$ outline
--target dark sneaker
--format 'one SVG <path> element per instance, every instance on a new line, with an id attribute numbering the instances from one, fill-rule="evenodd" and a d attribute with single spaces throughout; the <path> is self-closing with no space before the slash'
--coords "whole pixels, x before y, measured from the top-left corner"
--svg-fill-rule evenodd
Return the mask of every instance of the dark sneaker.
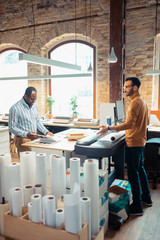
<path id="1" fill-rule="evenodd" d="M 152 207 L 152 202 L 151 198 L 143 198 L 142 196 L 142 204 L 143 204 L 150 207 L 151 205 Z"/>
<path id="2" fill-rule="evenodd" d="M 129 206 L 129 214 L 131 215 L 142 216 L 143 215 L 143 211 L 141 207 L 137 207 L 136 205 L 132 204 Z"/>

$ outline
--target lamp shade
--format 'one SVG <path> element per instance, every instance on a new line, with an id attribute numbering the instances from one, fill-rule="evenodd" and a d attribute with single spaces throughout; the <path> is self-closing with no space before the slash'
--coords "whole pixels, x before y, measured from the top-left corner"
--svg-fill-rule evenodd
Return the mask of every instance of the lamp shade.
<path id="1" fill-rule="evenodd" d="M 91 63 L 91 61 L 87 70 L 88 72 L 92 72 L 93 70 Z"/>
<path id="2" fill-rule="evenodd" d="M 116 63 L 117 62 L 117 58 L 114 51 L 114 50 L 113 46 L 111 49 L 111 53 L 108 59 L 108 62 L 111 63 Z"/>

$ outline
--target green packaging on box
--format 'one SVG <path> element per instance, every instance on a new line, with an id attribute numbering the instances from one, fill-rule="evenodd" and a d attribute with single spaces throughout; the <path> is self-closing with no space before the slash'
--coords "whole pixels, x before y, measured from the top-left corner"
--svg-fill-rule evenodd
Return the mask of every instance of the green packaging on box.
<path id="1" fill-rule="evenodd" d="M 124 197 L 113 203 L 109 203 L 109 211 L 114 214 L 118 216 L 123 218 L 123 220 L 126 220 L 128 218 L 129 214 L 129 197 L 128 192 Z"/>

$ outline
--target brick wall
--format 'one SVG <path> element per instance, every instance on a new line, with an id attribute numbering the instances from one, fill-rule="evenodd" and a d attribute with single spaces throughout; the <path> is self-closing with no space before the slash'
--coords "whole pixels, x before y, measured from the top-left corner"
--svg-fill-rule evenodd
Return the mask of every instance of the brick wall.
<path id="1" fill-rule="evenodd" d="M 60 0 L 55 1 L 45 0 L 33 0 L 33 8 L 31 0 L 25 0 L 21 1 L 17 0 L 12 1 L 11 0 L 0 1 L 0 51 L 14 45 L 32 54 L 42 56 L 46 56 L 49 49 L 62 41 L 70 39 L 75 39 L 75 1 L 71 0 L 66 1 Z M 155 31 L 154 27 L 155 23 L 155 5 L 156 1 L 152 0 L 144 0 L 140 1 L 134 0 L 126 0 L 126 77 L 131 76 L 138 76 L 142 81 L 141 94 L 151 108 L 152 96 L 152 76 L 146 76 L 146 69 L 152 69 L 153 63 L 153 52 Z M 96 93 L 97 117 L 99 117 L 100 102 L 109 102 L 109 65 L 107 61 L 109 56 L 110 42 L 109 33 L 110 35 L 110 0 L 92 0 L 92 35 L 91 33 L 92 44 L 96 46 L 96 63 L 97 67 L 96 78 L 96 83 L 97 89 Z M 30 82 L 28 84 L 36 87 L 38 91 L 38 101 L 40 116 L 46 112 L 46 98 L 48 94 L 48 80 L 39 80 Z M 77 19 L 76 23 L 77 29 L 77 39 L 81 39 L 86 40 L 86 26 L 84 17 L 85 15 L 85 4 L 84 0 L 76 0 L 77 9 L 76 14 Z M 29 75 L 46 72 L 46 68 L 45 67 L 29 66 Z M 87 16 L 90 16 L 89 7 L 89 0 L 87 2 Z M 89 34 L 89 25 L 90 19 L 87 18 L 87 31 Z"/>

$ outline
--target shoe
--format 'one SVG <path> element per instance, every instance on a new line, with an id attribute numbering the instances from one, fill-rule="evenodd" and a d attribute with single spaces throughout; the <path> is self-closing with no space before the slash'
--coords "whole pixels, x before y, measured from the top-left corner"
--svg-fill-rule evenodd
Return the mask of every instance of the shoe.
<path id="1" fill-rule="evenodd" d="M 129 214 L 132 215 L 142 216 L 143 214 L 143 209 L 141 207 L 137 207 L 136 205 L 132 203 L 129 207 Z"/>
<path id="2" fill-rule="evenodd" d="M 152 202 L 151 198 L 143 198 L 142 196 L 142 204 L 143 204 L 149 207 L 152 206 Z"/>

